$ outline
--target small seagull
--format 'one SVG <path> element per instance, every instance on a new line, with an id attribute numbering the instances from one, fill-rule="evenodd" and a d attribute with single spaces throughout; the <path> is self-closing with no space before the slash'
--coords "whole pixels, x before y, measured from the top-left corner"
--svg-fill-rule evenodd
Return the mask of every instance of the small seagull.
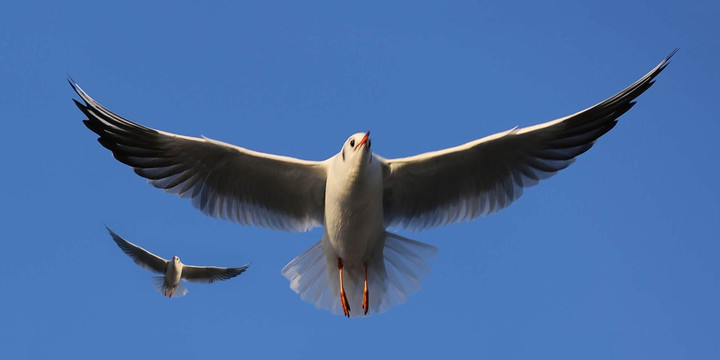
<path id="1" fill-rule="evenodd" d="M 211 283 L 217 281 L 230 279 L 243 273 L 248 267 L 248 265 L 237 267 L 226 268 L 218 267 L 203 267 L 187 265 L 183 264 L 177 256 L 173 256 L 172 262 L 155 255 L 148 251 L 122 238 L 106 226 L 106 227 L 113 239 L 124 253 L 131 257 L 135 263 L 146 269 L 156 273 L 164 274 L 164 276 L 153 277 L 153 286 L 161 294 L 170 298 L 175 297 L 182 297 L 188 292 L 187 288 L 179 281 L 182 279 L 192 282 L 203 283 Z"/>
<path id="2" fill-rule="evenodd" d="M 674 51 L 646 75 L 608 99 L 574 114 L 529 127 L 515 128 L 450 148 L 397 159 L 387 159 L 371 152 L 370 131 L 352 135 L 345 141 L 338 153 L 323 161 L 310 161 L 258 152 L 204 137 L 190 137 L 145 127 L 113 113 L 92 98 L 69 78 L 70 84 L 85 104 L 74 99 L 76 106 L 88 117 L 83 123 L 97 135 L 100 144 L 111 151 L 116 159 L 130 167 L 154 186 L 192 201 L 192 205 L 208 215 L 241 223 L 289 231 L 306 231 L 317 226 L 325 228 L 321 240 L 286 265 L 282 272 L 302 299 L 337 314 L 352 316 L 385 311 L 391 306 L 402 303 L 420 288 L 420 280 L 430 272 L 427 262 L 437 251 L 435 247 L 402 237 L 386 230 L 401 228 L 418 231 L 492 214 L 510 205 L 528 188 L 566 168 L 616 125 L 618 118 L 634 106 L 636 98 L 652 86 L 654 80 L 667 66 Z"/>

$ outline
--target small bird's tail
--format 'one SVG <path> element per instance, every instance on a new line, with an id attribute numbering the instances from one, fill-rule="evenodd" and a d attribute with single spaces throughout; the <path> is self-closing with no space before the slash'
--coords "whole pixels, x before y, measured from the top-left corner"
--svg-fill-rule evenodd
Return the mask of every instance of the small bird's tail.
<path id="1" fill-rule="evenodd" d="M 427 261 L 438 252 L 435 247 L 394 234 L 386 232 L 383 256 L 371 261 L 368 265 L 369 313 L 379 313 L 387 311 L 391 306 L 404 303 L 408 297 L 418 292 L 421 288 L 420 281 L 430 273 L 431 268 Z M 304 301 L 312 303 L 319 309 L 329 310 L 335 314 L 343 314 L 340 302 L 338 273 L 335 266 L 333 271 L 327 272 L 328 264 L 337 264 L 337 259 L 326 259 L 320 241 L 294 259 L 283 268 L 282 273 L 290 282 L 291 289 L 298 293 Z M 343 271 L 344 286 L 351 309 L 351 316 L 363 316 L 362 303 L 364 280 L 364 267 L 346 266 Z"/>
<path id="2" fill-rule="evenodd" d="M 171 289 L 166 286 L 164 277 L 162 276 L 151 277 L 153 288 L 157 291 L 162 295 L 170 297 Z M 176 288 L 171 297 L 174 298 L 181 297 L 187 294 L 188 290 L 180 281 Z"/>

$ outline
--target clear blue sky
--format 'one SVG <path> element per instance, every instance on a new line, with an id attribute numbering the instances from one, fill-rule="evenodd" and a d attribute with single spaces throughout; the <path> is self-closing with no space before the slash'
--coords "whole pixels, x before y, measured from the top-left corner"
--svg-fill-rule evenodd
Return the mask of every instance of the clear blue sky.
<path id="1" fill-rule="evenodd" d="M 718 45 L 720 4 L 716 1 L 674 2 L 643 1 L 445 2 L 378 2 L 349 6 L 336 2 L 175 2 L 158 5 L 142 1 L 117 4 L 27 1 L 6 3 L 0 13 L 0 114 L 2 121 L 2 248 L 0 266 L 0 358 L 127 358 L 131 357 L 316 359 L 441 358 L 448 356 L 495 359 L 720 359 L 720 176 L 717 145 L 720 49 Z M 76 97 L 64 78 L 69 74 L 103 105 L 143 125 L 187 135 L 203 135 L 261 151 L 321 161 L 337 152 L 350 133 L 372 130 L 374 151 L 385 157 L 399 157 L 452 146 L 516 126 L 526 126 L 564 116 L 606 99 L 647 72 L 677 46 L 681 49 L 655 84 L 609 134 L 567 170 L 529 190 L 513 205 L 496 215 L 408 236 L 440 248 L 422 291 L 391 311 L 366 319 L 348 320 L 314 308 L 289 289 L 280 269 L 321 237 L 321 229 L 294 235 L 207 218 L 187 202 L 152 188 L 98 144 L 70 99 Z M 150 273 L 133 264 L 113 243 L 104 226 L 165 258 L 178 255 L 188 264 L 230 266 L 253 262 L 248 272 L 233 280 L 211 285 L 190 284 L 187 297 L 169 300 L 152 291 Z"/>

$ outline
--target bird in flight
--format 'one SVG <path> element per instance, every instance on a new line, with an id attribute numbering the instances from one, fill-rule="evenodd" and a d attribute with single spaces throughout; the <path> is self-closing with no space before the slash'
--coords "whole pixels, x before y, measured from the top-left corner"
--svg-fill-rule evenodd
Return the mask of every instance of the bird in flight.
<path id="1" fill-rule="evenodd" d="M 492 214 L 508 206 L 522 194 L 523 189 L 534 185 L 570 165 L 576 157 L 590 149 L 597 139 L 615 126 L 618 118 L 632 107 L 636 98 L 650 87 L 674 55 L 675 50 L 645 76 L 608 99 L 574 114 L 530 127 L 515 128 L 454 147 L 403 158 L 387 159 L 372 152 L 370 132 L 352 134 L 343 144 L 338 153 L 323 161 L 310 161 L 258 152 L 204 137 L 188 137 L 142 126 L 113 113 L 93 99 L 73 81 L 68 80 L 83 102 L 73 101 L 87 117 L 84 124 L 98 135 L 100 144 L 111 151 L 116 159 L 132 168 L 152 185 L 191 200 L 194 206 L 209 216 L 286 231 L 305 231 L 321 225 L 324 229 L 322 238 L 305 252 L 288 263 L 282 271 L 292 289 L 317 307 L 350 317 L 387 310 L 390 306 L 401 303 L 420 289 L 420 280 L 429 273 L 428 259 L 437 252 L 434 247 L 391 233 L 385 229 L 422 230 Z"/>
<path id="2" fill-rule="evenodd" d="M 152 278 L 154 288 L 161 294 L 170 298 L 174 297 L 182 297 L 188 292 L 187 288 L 179 281 L 182 279 L 192 282 L 203 283 L 211 283 L 216 281 L 227 280 L 237 276 L 246 271 L 248 265 L 227 268 L 210 266 L 204 267 L 187 265 L 183 264 L 177 256 L 173 256 L 171 261 L 162 258 L 126 240 L 115 233 L 108 227 L 106 227 L 113 239 L 123 252 L 129 256 L 135 263 L 146 269 L 164 275 Z"/>

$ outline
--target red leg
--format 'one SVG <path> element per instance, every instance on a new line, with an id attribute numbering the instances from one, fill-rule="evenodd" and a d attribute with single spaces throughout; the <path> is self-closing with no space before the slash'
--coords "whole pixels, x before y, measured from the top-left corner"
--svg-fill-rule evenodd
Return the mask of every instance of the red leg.
<path id="1" fill-rule="evenodd" d="M 342 308 L 343 308 L 343 312 L 345 316 L 349 317 L 350 309 L 348 301 L 344 290 L 343 281 L 343 266 L 341 258 L 338 257 L 339 280 L 340 284 L 340 297 Z"/>
<path id="2" fill-rule="evenodd" d="M 367 279 L 367 263 L 365 263 L 364 266 L 364 284 L 363 301 L 362 305 L 364 310 L 364 314 L 367 315 L 369 308 L 368 300 L 369 300 L 368 282 Z"/>

